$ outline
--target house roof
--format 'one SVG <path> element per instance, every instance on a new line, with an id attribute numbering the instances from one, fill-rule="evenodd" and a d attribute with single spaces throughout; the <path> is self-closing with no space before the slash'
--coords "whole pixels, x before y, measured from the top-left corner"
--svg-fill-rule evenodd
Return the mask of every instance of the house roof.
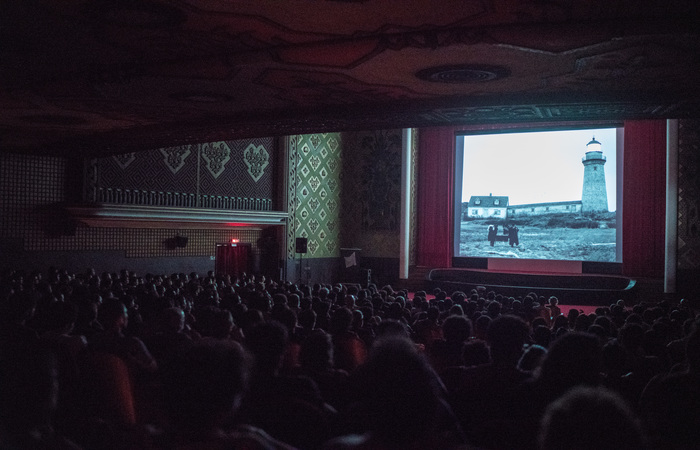
<path id="1" fill-rule="evenodd" d="M 580 200 L 574 200 L 572 201 L 546 202 L 528 204 L 510 205 L 509 204 L 509 208 L 522 208 L 537 207 L 550 206 L 573 205 L 579 205 L 583 202 Z"/>
<path id="2" fill-rule="evenodd" d="M 508 207 L 509 196 L 471 196 L 469 202 L 469 207 Z"/>

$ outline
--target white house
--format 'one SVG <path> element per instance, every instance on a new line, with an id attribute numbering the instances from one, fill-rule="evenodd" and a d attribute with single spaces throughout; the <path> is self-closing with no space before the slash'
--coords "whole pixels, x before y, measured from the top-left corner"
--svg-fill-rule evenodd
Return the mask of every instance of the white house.
<path id="1" fill-rule="evenodd" d="M 501 218 L 505 219 L 507 215 L 509 196 L 494 196 L 490 194 L 489 196 L 471 196 L 467 208 L 467 214 L 469 218 Z"/>

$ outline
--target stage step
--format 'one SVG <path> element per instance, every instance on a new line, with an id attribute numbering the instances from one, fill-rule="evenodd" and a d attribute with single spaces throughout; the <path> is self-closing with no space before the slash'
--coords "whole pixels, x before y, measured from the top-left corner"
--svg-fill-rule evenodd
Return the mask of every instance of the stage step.
<path id="1" fill-rule="evenodd" d="M 406 289 L 411 292 L 414 292 L 423 290 L 427 290 L 429 286 L 427 276 L 432 267 L 424 266 L 411 266 L 409 269 L 409 277 L 406 279 L 398 280 L 393 289 Z"/>

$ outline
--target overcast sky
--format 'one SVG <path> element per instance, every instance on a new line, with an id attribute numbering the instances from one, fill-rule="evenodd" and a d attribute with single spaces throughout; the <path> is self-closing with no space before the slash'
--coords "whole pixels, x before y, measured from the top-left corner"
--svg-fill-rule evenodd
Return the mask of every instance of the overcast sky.
<path id="1" fill-rule="evenodd" d="M 593 137 L 602 144 L 601 149 L 608 162 L 604 165 L 609 211 L 615 211 L 616 204 L 616 128 L 563 131 L 512 133 L 464 136 L 464 157 L 462 201 L 467 202 L 472 195 L 509 196 L 509 205 L 550 202 L 581 200 L 584 167 L 581 161 L 587 149 L 586 145 Z"/>

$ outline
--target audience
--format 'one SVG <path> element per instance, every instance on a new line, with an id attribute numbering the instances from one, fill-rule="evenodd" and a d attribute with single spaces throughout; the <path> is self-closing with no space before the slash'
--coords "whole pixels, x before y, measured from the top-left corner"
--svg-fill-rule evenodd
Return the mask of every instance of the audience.
<path id="1" fill-rule="evenodd" d="M 692 302 L 625 305 L 621 300 L 588 314 L 533 293 L 515 299 L 481 287 L 470 292 L 420 291 L 413 294 L 387 286 L 301 285 L 246 275 L 236 278 L 206 274 L 139 275 L 127 269 L 113 274 L 89 269 L 79 274 L 52 267 L 47 274 L 10 270 L 0 275 L 0 448 L 198 449 L 203 448 L 284 449 L 482 449 L 695 448 L 700 440 L 700 334 Z"/>

